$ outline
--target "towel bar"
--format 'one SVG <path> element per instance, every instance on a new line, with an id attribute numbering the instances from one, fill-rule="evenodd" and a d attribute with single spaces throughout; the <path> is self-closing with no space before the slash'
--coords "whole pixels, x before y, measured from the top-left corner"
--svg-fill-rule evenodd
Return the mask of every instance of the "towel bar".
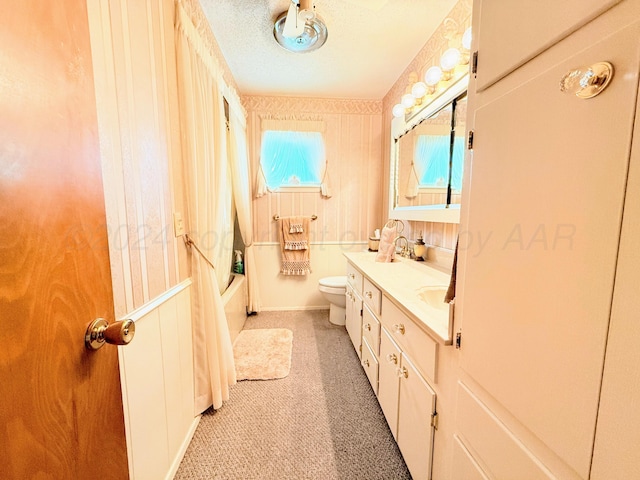
<path id="1" fill-rule="evenodd" d="M 274 221 L 278 221 L 281 217 L 277 214 L 276 213 L 273 217 L 273 219 Z M 317 215 L 314 214 L 310 216 L 310 217 L 312 221 L 316 220 L 318 218 Z"/>

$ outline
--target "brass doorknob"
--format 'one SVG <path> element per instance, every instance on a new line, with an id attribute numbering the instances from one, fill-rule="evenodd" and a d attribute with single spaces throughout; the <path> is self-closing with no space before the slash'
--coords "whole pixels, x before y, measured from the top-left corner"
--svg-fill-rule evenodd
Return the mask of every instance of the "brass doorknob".
<path id="1" fill-rule="evenodd" d="M 100 348 L 106 343 L 117 345 L 127 345 L 133 339 L 135 332 L 135 322 L 129 319 L 114 322 L 110 325 L 104 318 L 98 318 L 88 325 L 85 335 L 85 347 L 91 350 L 96 350 Z"/>

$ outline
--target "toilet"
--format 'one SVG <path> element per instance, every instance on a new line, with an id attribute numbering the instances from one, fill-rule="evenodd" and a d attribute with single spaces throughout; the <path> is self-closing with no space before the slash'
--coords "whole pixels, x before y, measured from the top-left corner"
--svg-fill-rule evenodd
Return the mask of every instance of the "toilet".
<path id="1" fill-rule="evenodd" d="M 346 291 L 346 286 L 347 276 L 333 276 L 320 279 L 318 289 L 326 300 L 330 302 L 330 315 L 329 320 L 332 324 L 344 326 L 346 322 L 345 310 L 346 304 L 346 299 L 345 295 Z"/>

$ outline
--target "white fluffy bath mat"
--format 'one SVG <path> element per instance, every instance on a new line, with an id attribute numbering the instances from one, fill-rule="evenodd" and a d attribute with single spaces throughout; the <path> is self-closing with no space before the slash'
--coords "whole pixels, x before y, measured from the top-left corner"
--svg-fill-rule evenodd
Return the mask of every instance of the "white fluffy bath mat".
<path id="1" fill-rule="evenodd" d="M 266 380 L 283 378 L 287 376 L 290 370 L 293 334 L 291 330 L 280 328 L 273 329 L 254 329 L 242 330 L 238 336 L 233 346 L 237 380 Z"/>

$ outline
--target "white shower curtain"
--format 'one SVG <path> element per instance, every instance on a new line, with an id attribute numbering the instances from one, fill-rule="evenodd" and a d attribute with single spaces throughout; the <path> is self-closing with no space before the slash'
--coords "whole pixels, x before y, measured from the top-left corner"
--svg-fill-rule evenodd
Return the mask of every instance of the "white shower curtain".
<path id="1" fill-rule="evenodd" d="M 238 222 L 245 247 L 245 276 L 248 287 L 248 312 L 259 312 L 261 307 L 253 242 L 250 181 L 249 176 L 249 164 L 245 125 L 237 112 L 230 111 L 230 139 L 229 150 L 233 182 L 233 191 L 238 218 Z"/>
<path id="2" fill-rule="evenodd" d="M 202 252 L 214 262 L 219 261 L 222 252 L 220 225 L 228 211 L 228 166 L 225 141 L 226 134 L 221 92 L 222 78 L 220 69 L 182 6 L 179 2 L 176 6 L 176 44 L 181 128 L 189 227 L 190 236 Z M 229 386 L 236 383 L 236 378 L 231 339 L 220 294 L 219 281 L 214 270 L 199 253 L 192 248 L 190 253 L 192 270 L 193 288 L 192 304 L 195 387 L 195 410 L 200 413 L 212 405 L 217 409 L 229 398 Z M 230 272 L 221 272 L 220 279 Z M 229 269 L 226 264 L 217 269 Z"/>

